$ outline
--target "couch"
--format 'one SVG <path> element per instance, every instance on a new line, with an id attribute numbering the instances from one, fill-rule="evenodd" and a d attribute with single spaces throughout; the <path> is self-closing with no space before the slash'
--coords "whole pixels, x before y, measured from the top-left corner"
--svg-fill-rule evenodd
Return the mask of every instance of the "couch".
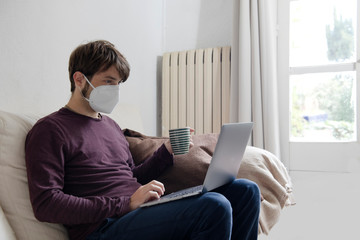
<path id="1" fill-rule="evenodd" d="M 47 114 L 30 114 L 5 112 L 0 110 L 0 240 L 26 239 L 31 240 L 40 239 L 63 240 L 68 238 L 65 228 L 60 224 L 55 224 L 40 222 L 35 219 L 30 203 L 27 182 L 24 147 L 25 138 L 27 133 L 38 119 Z M 239 171 L 238 177 L 248 178 L 258 183 L 263 197 L 261 208 L 259 233 L 267 234 L 279 219 L 281 208 L 294 204 L 292 197 L 292 187 L 290 178 L 284 165 L 272 154 L 259 148 L 247 147 L 244 158 Z M 202 182 L 217 140 L 217 134 L 206 134 L 193 137 L 194 145 L 188 155 L 175 156 L 174 166 L 163 174 L 158 180 L 163 182 L 168 192 L 172 192 L 184 187 L 188 187 Z M 141 133 L 143 131 L 140 114 L 136 107 L 124 104 L 120 104 L 111 116 L 123 128 L 136 164 L 142 161 L 167 139 L 166 138 L 147 136 Z"/>

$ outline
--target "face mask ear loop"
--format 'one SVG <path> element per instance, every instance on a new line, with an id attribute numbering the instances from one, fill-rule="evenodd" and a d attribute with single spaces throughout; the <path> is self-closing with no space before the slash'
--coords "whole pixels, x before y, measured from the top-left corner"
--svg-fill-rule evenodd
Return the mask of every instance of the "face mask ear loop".
<path id="1" fill-rule="evenodd" d="M 83 73 L 83 75 L 84 77 L 89 84 L 94 90 L 95 88 L 87 78 Z M 80 92 L 83 97 L 86 101 L 90 102 L 90 100 L 84 96 L 81 90 L 80 91 Z"/>
<path id="2" fill-rule="evenodd" d="M 83 75 L 84 77 L 89 84 L 94 90 L 95 88 L 87 78 L 83 73 Z"/>

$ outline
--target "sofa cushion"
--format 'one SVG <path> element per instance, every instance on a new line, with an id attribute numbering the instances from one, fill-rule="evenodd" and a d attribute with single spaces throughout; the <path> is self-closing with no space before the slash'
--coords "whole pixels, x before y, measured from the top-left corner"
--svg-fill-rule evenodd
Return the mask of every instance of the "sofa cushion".
<path id="1" fill-rule="evenodd" d="M 4 214 L 2 209 L 0 206 L 0 239 L 7 240 L 14 240 L 16 239 L 15 235 L 8 222 L 5 215 Z"/>
<path id="2" fill-rule="evenodd" d="M 67 233 L 64 227 L 59 224 L 53 224 L 40 222 L 35 219 L 29 198 L 29 195 L 25 162 L 25 157 L 24 146 L 26 135 L 38 118 L 39 117 L 21 115 L 0 111 L 0 204 L 10 225 L 14 231 L 17 239 L 25 240 L 28 239 L 53 239 L 57 240 L 68 239 Z"/>

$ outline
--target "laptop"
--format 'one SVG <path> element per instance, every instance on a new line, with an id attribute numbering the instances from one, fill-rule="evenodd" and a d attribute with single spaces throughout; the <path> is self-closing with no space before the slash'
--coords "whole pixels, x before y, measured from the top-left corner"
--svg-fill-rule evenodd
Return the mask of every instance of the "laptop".
<path id="1" fill-rule="evenodd" d="M 232 181 L 236 178 L 246 147 L 248 143 L 251 131 L 252 131 L 253 123 L 230 123 L 222 126 L 212 159 L 206 174 L 203 185 L 196 186 L 175 192 L 161 197 L 161 198 L 144 203 L 139 207 L 147 207 L 164 203 L 189 197 L 197 195 L 211 191 Z"/>

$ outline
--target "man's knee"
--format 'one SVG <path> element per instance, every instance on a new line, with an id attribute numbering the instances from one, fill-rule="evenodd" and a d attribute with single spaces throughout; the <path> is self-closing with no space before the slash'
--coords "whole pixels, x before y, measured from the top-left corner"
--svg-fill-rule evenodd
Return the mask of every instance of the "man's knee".
<path id="1" fill-rule="evenodd" d="M 255 182 L 245 179 L 241 179 L 241 186 L 242 190 L 241 192 L 242 196 L 247 203 L 252 205 L 254 207 L 260 209 L 261 197 L 261 195 L 260 190 L 258 186 Z"/>
<path id="2" fill-rule="evenodd" d="M 200 197 L 200 203 L 206 211 L 211 212 L 213 212 L 213 214 L 224 214 L 224 216 L 231 218 L 232 208 L 231 204 L 228 199 L 221 194 L 213 192 L 208 192 Z"/>
<path id="3" fill-rule="evenodd" d="M 192 234 L 200 239 L 229 239 L 231 232 L 233 222 L 232 213 L 232 207 L 230 202 L 222 195 L 218 193 L 212 192 L 207 193 L 198 198 L 198 203 L 195 207 L 199 217 L 198 221 L 195 221 L 197 226 L 196 231 Z"/>
<path id="4" fill-rule="evenodd" d="M 258 186 L 255 182 L 248 180 L 247 179 L 247 183 L 246 186 L 248 190 L 249 194 L 249 197 L 251 197 L 255 199 L 260 199 L 260 190 Z"/>

